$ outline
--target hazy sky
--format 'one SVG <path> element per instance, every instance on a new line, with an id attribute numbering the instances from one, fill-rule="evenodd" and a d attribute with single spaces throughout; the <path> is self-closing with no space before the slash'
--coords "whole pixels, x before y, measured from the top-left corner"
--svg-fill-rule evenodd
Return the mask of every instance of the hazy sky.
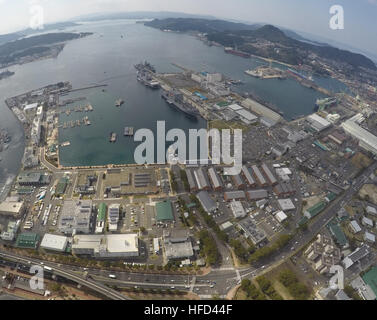
<path id="1" fill-rule="evenodd" d="M 41 5 L 44 9 L 46 23 L 60 21 L 84 14 L 103 12 L 128 11 L 170 11 L 212 15 L 217 17 L 255 22 L 265 22 L 317 35 L 377 54 L 377 0 L 86 0 L 85 0 L 0 0 L 0 34 L 15 31 L 29 26 L 31 17 L 30 8 L 34 5 Z M 334 31 L 329 28 L 330 13 L 329 8 L 335 4 L 343 5 L 345 16 L 345 29 Z"/>

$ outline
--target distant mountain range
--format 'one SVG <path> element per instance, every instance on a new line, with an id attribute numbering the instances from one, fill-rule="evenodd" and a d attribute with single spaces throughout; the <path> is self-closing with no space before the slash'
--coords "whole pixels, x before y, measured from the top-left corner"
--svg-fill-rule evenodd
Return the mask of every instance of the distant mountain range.
<path id="1" fill-rule="evenodd" d="M 358 68 L 363 67 L 373 70 L 377 70 L 375 63 L 365 56 L 361 54 L 339 49 L 326 44 L 308 40 L 292 31 L 283 31 L 278 28 L 271 25 L 260 26 L 260 24 L 249 25 L 242 23 L 237 23 L 221 20 L 213 20 L 189 18 L 169 18 L 165 19 L 157 19 L 145 23 L 145 25 L 163 30 L 169 30 L 181 32 L 195 31 L 208 34 L 206 39 L 219 43 L 224 46 L 236 48 L 241 51 L 260 56 L 277 60 L 294 65 L 302 64 L 308 61 L 311 54 L 334 61 L 339 64 L 347 64 L 352 68 Z M 259 45 L 263 41 L 268 41 L 274 45 Z"/>
<path id="2" fill-rule="evenodd" d="M 212 19 L 216 19 L 215 17 L 208 15 L 189 14 L 185 13 L 164 11 L 159 12 L 147 11 L 139 11 L 137 12 L 124 12 L 104 13 L 100 13 L 84 15 L 78 16 L 69 20 L 70 21 L 78 22 L 79 21 L 96 21 L 118 19 L 156 19 L 177 18 L 199 18 L 211 20 Z"/>

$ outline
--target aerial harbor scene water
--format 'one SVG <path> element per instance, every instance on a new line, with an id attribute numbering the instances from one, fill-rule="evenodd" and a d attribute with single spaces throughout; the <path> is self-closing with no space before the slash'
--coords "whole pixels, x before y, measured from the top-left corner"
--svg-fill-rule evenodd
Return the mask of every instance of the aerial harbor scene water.
<path id="1" fill-rule="evenodd" d="M 244 70 L 263 64 L 258 58 L 247 59 L 225 54 L 221 48 L 209 47 L 192 36 L 161 32 L 137 23 L 133 20 L 113 21 L 86 23 L 65 31 L 94 32 L 92 36 L 68 43 L 61 54 L 56 59 L 39 61 L 15 67 L 16 73 L 12 78 L 12 82 L 0 81 L 0 90 L 4 96 L 11 96 L 24 91 L 60 81 L 71 81 L 74 88 L 86 87 L 93 84 L 107 85 L 69 94 L 78 97 L 83 96 L 86 100 L 66 106 L 61 109 L 89 103 L 93 106 L 94 112 L 90 113 L 91 127 L 78 127 L 66 130 L 59 130 L 59 142 L 70 141 L 70 147 L 60 150 L 60 161 L 62 165 L 75 166 L 133 163 L 133 151 L 136 145 L 132 139 L 118 139 L 117 143 L 123 144 L 124 149 L 107 143 L 109 133 L 116 130 L 120 136 L 125 126 L 155 129 L 157 120 L 166 120 L 167 126 L 191 129 L 206 127 L 205 119 L 193 120 L 172 108 L 163 100 L 157 98 L 161 93 L 150 90 L 137 82 L 134 65 L 145 60 L 151 62 L 159 72 L 181 72 L 173 63 L 198 71 L 223 73 L 231 78 L 244 82 L 234 90 L 241 92 L 251 92 L 274 105 L 283 112 L 287 119 L 308 114 L 313 111 L 316 99 L 326 97 L 323 94 L 302 86 L 293 80 L 281 81 L 275 79 L 266 81 L 250 77 L 244 74 Z M 323 86 L 335 91 L 345 90 L 345 86 L 337 81 L 328 79 L 319 79 Z M 9 111 L 3 110 L 9 117 L 2 117 L 0 121 L 7 127 L 19 126 L 15 118 L 10 115 Z M 60 124 L 80 118 L 82 114 L 74 112 L 68 116 L 63 112 L 60 117 Z M 10 158 L 20 156 L 22 152 L 22 138 L 19 138 L 20 145 Z M 120 97 L 125 103 L 119 108 L 115 108 L 114 103 Z M 37 71 L 40 77 L 33 77 Z"/>

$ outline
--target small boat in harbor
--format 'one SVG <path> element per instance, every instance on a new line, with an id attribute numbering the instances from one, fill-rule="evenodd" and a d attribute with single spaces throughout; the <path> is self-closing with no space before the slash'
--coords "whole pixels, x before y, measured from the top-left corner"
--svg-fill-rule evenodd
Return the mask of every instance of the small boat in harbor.
<path id="1" fill-rule="evenodd" d="M 113 132 L 111 133 L 110 134 L 110 143 L 115 143 L 117 138 L 117 134 Z"/>
<path id="2" fill-rule="evenodd" d="M 124 104 L 124 100 L 120 99 L 118 99 L 117 101 L 116 99 L 115 106 L 118 107 L 119 107 Z"/>

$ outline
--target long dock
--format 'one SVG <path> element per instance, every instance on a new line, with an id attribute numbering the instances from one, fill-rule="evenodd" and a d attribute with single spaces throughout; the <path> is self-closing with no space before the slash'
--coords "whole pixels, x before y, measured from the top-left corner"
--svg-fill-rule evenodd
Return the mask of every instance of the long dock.
<path id="1" fill-rule="evenodd" d="M 89 89 L 102 87 L 106 87 L 109 85 L 105 84 L 96 84 L 98 85 L 93 85 L 85 87 L 74 89 L 72 89 L 68 92 L 73 92 Z"/>

